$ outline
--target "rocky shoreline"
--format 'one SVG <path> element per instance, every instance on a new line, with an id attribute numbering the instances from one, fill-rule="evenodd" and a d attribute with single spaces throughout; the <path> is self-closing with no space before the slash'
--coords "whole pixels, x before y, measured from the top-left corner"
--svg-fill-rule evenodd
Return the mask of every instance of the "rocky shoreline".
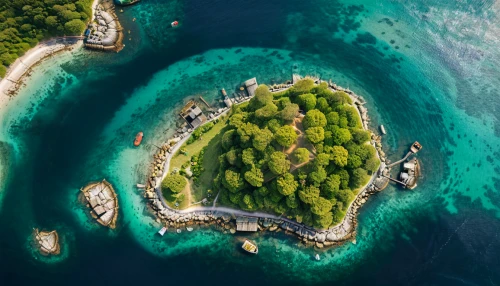
<path id="1" fill-rule="evenodd" d="M 107 51 L 113 51 L 118 52 L 124 48 L 123 40 L 124 36 L 122 27 L 115 12 L 115 7 L 113 3 L 109 1 L 101 1 L 97 6 L 94 14 L 95 18 L 93 22 L 89 24 L 85 34 L 87 38 L 84 43 L 85 47 L 91 49 Z"/>
<path id="2" fill-rule="evenodd" d="M 99 182 L 94 182 L 90 183 L 86 186 L 81 189 L 83 195 L 87 203 L 86 205 L 91 209 L 90 214 L 92 218 L 96 219 L 99 224 L 106 226 L 112 229 L 116 228 L 116 222 L 118 214 L 118 202 L 117 198 L 116 193 L 110 183 L 105 180 Z"/>
<path id="3" fill-rule="evenodd" d="M 316 229 L 288 219 L 265 213 L 249 212 L 223 207 L 194 207 L 184 210 L 174 210 L 168 207 L 161 194 L 160 183 L 168 171 L 171 157 L 176 153 L 189 137 L 194 130 L 190 129 L 181 134 L 177 133 L 174 137 L 166 142 L 154 156 L 154 162 L 145 189 L 144 195 L 152 212 L 161 224 L 178 228 L 196 224 L 212 224 L 218 226 L 223 232 L 236 233 L 236 216 L 249 216 L 258 218 L 258 231 L 277 231 L 281 230 L 297 236 L 300 240 L 309 245 L 313 245 L 318 248 L 340 244 L 349 240 L 355 241 L 357 222 L 357 212 L 367 201 L 369 197 L 385 188 L 388 180 L 380 176 L 385 170 L 385 154 L 382 150 L 380 138 L 368 129 L 370 119 L 367 110 L 363 105 L 366 103 L 362 97 L 355 94 L 349 90 L 328 82 L 329 87 L 334 91 L 344 91 L 352 98 L 354 107 L 356 106 L 364 128 L 372 133 L 372 139 L 370 143 L 376 147 L 377 155 L 381 161 L 381 166 L 378 172 L 373 175 L 370 180 L 362 189 L 350 205 L 342 222 L 325 230 Z M 270 87 L 271 92 L 281 91 L 293 86 L 293 83 Z M 211 121 L 228 112 L 228 108 L 218 110 L 217 114 L 210 115 Z M 293 82 L 301 78 L 295 74 Z M 313 78 L 317 84 L 323 81 Z M 241 102 L 251 98 L 240 98 Z"/>
<path id="4" fill-rule="evenodd" d="M 39 231 L 38 229 L 34 229 L 34 233 L 33 234 L 35 243 L 36 243 L 38 248 L 43 255 L 56 255 L 60 254 L 59 238 L 58 234 L 55 230 L 51 231 Z"/>

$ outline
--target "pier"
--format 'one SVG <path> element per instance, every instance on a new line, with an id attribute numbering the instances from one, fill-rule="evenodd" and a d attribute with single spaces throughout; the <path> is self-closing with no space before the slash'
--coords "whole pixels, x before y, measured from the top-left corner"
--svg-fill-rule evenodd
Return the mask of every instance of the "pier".
<path id="1" fill-rule="evenodd" d="M 400 164 L 405 161 L 413 154 L 415 154 L 411 151 L 409 151 L 402 159 L 392 163 L 388 165 L 387 164 L 387 168 L 391 168 L 391 167 L 396 165 L 399 164 Z"/>

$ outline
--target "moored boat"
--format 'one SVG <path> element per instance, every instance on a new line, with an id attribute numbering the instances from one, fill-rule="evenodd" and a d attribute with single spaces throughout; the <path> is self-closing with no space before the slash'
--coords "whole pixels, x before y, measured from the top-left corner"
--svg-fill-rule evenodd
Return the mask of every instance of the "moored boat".
<path id="1" fill-rule="evenodd" d="M 315 258 L 318 262 L 320 259 L 320 258 L 319 254 L 317 254 L 316 253 Z"/>
<path id="2" fill-rule="evenodd" d="M 164 235 L 167 230 L 167 227 L 162 227 L 162 229 L 160 229 L 160 231 L 157 232 L 162 236 Z"/>
<path id="3" fill-rule="evenodd" d="M 386 132 L 386 131 L 383 125 L 380 125 L 380 129 L 383 135 L 384 134 L 385 136 Z"/>
<path id="4" fill-rule="evenodd" d="M 227 93 L 223 87 L 221 91 L 221 92 L 223 96 L 227 96 Z"/>
<path id="5" fill-rule="evenodd" d="M 140 145 L 142 141 L 143 137 L 143 132 L 141 132 L 137 133 L 137 134 L 134 141 L 134 146 L 136 146 L 136 147 Z"/>
<path id="6" fill-rule="evenodd" d="M 242 245 L 242 249 L 249 253 L 253 254 L 257 254 L 258 253 L 258 249 L 257 245 L 253 243 L 248 240 L 245 240 L 244 244 Z"/>
<path id="7" fill-rule="evenodd" d="M 179 23 L 177 22 L 179 21 L 175 21 L 171 23 L 172 28 L 173 27 L 177 27 Z"/>

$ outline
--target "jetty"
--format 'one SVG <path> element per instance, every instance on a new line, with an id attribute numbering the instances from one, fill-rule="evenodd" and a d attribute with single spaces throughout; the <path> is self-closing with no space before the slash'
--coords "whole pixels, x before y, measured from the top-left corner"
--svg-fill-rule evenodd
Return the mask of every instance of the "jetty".
<path id="1" fill-rule="evenodd" d="M 45 255 L 56 255 L 60 254 L 60 250 L 59 239 L 58 233 L 55 230 L 51 231 L 39 231 L 38 229 L 34 229 L 34 234 L 35 242 L 36 242 L 41 253 Z"/>
<path id="2" fill-rule="evenodd" d="M 96 219 L 99 224 L 106 226 L 112 229 L 116 228 L 116 223 L 118 212 L 118 202 L 116 194 L 111 184 L 104 179 L 100 182 L 92 182 L 85 186 L 81 190 L 87 202 L 88 202 L 87 206 L 91 209 L 90 213 L 93 218 Z"/>

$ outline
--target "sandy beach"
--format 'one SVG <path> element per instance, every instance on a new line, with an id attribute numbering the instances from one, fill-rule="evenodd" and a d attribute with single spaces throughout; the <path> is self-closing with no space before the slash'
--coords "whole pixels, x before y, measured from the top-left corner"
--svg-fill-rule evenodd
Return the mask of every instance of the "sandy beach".
<path id="1" fill-rule="evenodd" d="M 0 107 L 4 107 L 11 98 L 18 90 L 22 82 L 23 77 L 26 75 L 31 68 L 41 62 L 45 59 L 63 50 L 81 48 L 83 44 L 81 37 L 76 36 L 74 37 L 61 37 L 50 39 L 37 45 L 9 66 L 5 77 L 0 80 Z M 92 4 L 92 22 L 95 18 L 95 12 L 100 0 L 94 0 Z"/>

